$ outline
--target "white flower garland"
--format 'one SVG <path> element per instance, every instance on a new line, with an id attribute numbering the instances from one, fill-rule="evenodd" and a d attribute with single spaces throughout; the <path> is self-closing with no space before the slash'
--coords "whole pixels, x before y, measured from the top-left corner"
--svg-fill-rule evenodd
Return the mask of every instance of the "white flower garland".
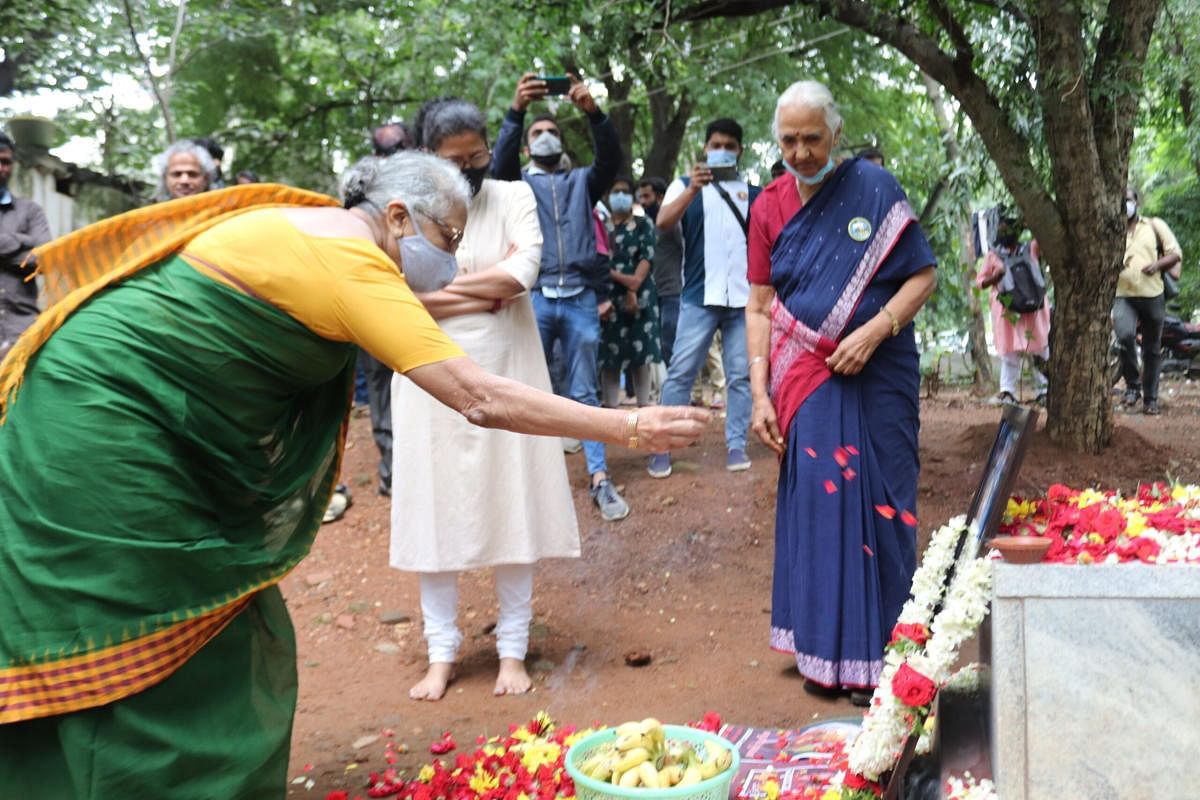
<path id="1" fill-rule="evenodd" d="M 998 800 L 998 794 L 992 781 L 987 779 L 978 780 L 972 776 L 970 772 L 966 772 L 961 779 L 953 775 L 946 781 L 946 800 Z"/>
<path id="2" fill-rule="evenodd" d="M 921 566 L 914 578 L 912 595 L 901 614 L 899 622 L 926 624 L 932 634 L 923 649 L 905 656 L 891 649 L 885 657 L 885 666 L 862 726 L 848 753 L 849 766 L 856 773 L 874 781 L 895 766 L 911 727 L 911 712 L 893 696 L 892 681 L 898 669 L 905 663 L 940 686 L 948 679 L 962 644 L 974 635 L 990 606 L 991 566 L 986 557 L 973 559 L 956 572 L 943 601 L 941 588 L 953 560 L 955 545 L 965 528 L 965 520 L 959 516 L 935 533 Z M 939 600 L 943 608 L 929 621 Z"/>

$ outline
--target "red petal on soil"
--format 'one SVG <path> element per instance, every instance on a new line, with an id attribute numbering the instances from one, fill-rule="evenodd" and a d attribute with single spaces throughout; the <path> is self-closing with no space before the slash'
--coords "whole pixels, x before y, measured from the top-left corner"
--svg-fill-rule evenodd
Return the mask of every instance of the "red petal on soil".
<path id="1" fill-rule="evenodd" d="M 873 550 L 867 545 L 865 544 L 862 546 L 865 553 L 869 556 L 873 557 L 874 555 Z"/>
<path id="2" fill-rule="evenodd" d="M 812 458 L 817 458 L 817 453 L 812 447 L 808 447 L 803 451 L 807 454 Z"/>
<path id="3" fill-rule="evenodd" d="M 903 523 L 911 527 L 916 527 L 918 522 L 917 518 L 909 511 L 906 510 L 901 512 L 900 517 Z"/>
<path id="4" fill-rule="evenodd" d="M 876 511 L 885 518 L 890 520 L 894 518 L 896 514 L 896 510 L 892 507 L 884 504 L 880 504 L 875 506 Z"/>
<path id="5" fill-rule="evenodd" d="M 825 490 L 828 494 L 832 494 L 837 492 L 837 488 L 832 480 L 825 480 L 824 485 Z"/>

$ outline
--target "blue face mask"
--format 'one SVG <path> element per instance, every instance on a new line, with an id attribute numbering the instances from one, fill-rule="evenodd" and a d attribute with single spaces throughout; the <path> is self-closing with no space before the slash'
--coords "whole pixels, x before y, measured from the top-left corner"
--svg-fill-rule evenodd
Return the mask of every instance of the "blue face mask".
<path id="1" fill-rule="evenodd" d="M 612 212 L 620 214 L 632 211 L 633 203 L 633 196 L 625 192 L 611 192 L 609 196 L 609 206 Z"/>
<path id="2" fill-rule="evenodd" d="M 737 163 L 737 154 L 730 150 L 719 149 L 707 151 L 706 161 L 706 165 L 711 168 L 716 167 L 734 167 Z"/>
<path id="3" fill-rule="evenodd" d="M 831 155 L 825 166 L 820 169 L 816 174 L 810 177 L 802 174 L 784 159 L 783 164 L 785 169 L 798 180 L 807 185 L 815 185 L 821 183 L 835 167 L 835 165 Z"/>
<path id="4" fill-rule="evenodd" d="M 402 271 L 408 285 L 414 292 L 425 293 L 440 290 L 450 283 L 458 274 L 458 264 L 454 255 L 435 246 L 426 238 L 416 220 L 410 216 L 416 235 L 409 237 L 398 237 L 397 241 L 402 260 Z"/>

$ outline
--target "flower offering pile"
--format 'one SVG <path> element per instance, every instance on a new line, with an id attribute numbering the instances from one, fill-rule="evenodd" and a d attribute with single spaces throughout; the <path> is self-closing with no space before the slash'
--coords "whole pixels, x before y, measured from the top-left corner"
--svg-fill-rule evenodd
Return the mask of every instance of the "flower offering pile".
<path id="1" fill-rule="evenodd" d="M 1000 529 L 1001 534 L 1048 537 L 1052 542 L 1043 560 L 1050 563 L 1077 564 L 1112 564 L 1134 562 L 1153 564 L 1200 564 L 1200 486 L 1156 483 L 1141 486 L 1133 497 L 1113 492 L 1090 489 L 1078 490 L 1057 484 L 1050 487 L 1045 497 L 1032 499 L 1013 498 L 1009 500 Z"/>
<path id="2" fill-rule="evenodd" d="M 407 780 L 393 767 L 370 775 L 365 795 L 370 798 L 399 798 L 407 800 L 553 800 L 575 797 L 574 785 L 564 766 L 564 758 L 569 746 L 593 732 L 568 726 L 558 727 L 548 715 L 540 713 L 533 721 L 521 726 L 511 726 L 507 737 L 476 738 L 474 750 L 458 753 L 448 762 L 439 757 L 422 767 L 414 779 Z M 457 748 L 457 744 L 449 734 L 445 734 L 430 746 L 431 754 L 449 757 Z M 333 791 L 326 800 L 351 800 L 362 795 Z"/>

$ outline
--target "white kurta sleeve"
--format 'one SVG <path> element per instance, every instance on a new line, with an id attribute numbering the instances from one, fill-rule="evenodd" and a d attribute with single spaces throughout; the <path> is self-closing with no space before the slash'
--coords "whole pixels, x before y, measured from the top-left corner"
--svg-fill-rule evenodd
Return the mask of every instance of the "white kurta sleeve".
<path id="1" fill-rule="evenodd" d="M 528 290 L 536 281 L 539 273 L 543 240 L 537 213 L 536 200 L 531 188 L 522 180 L 503 184 L 508 191 L 502 207 L 503 221 L 505 238 L 516 247 L 516 251 L 499 262 L 496 266 L 508 273 Z"/>

